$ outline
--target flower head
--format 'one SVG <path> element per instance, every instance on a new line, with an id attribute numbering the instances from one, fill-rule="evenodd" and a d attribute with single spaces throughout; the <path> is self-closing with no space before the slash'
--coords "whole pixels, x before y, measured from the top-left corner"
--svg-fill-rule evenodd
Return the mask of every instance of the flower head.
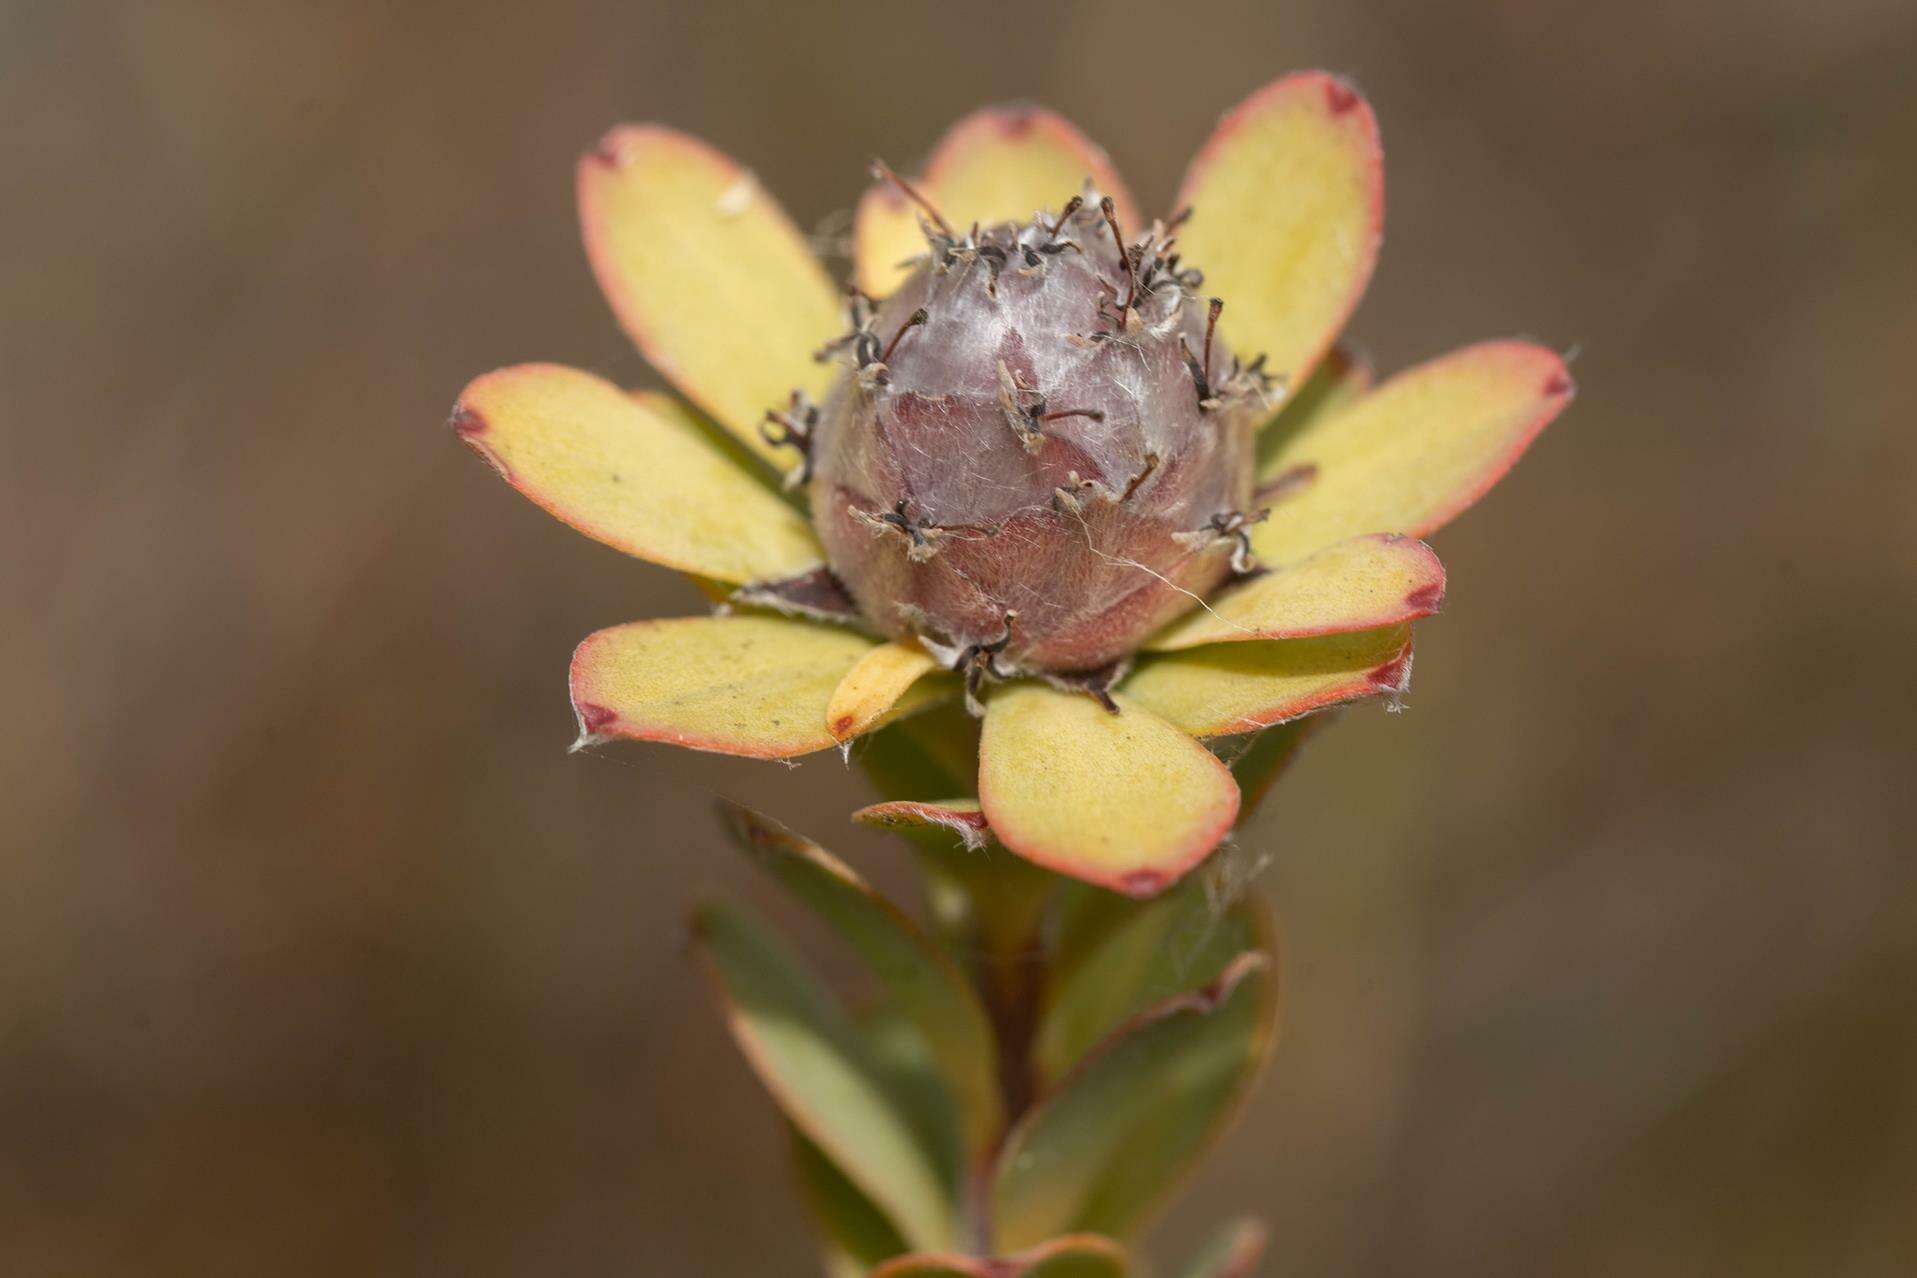
<path id="1" fill-rule="evenodd" d="M 593 634 L 575 652 L 570 686 L 584 741 L 627 736 L 763 758 L 797 755 L 845 741 L 942 698 L 963 696 L 983 718 L 977 797 L 914 804 L 916 813 L 992 834 L 1027 859 L 1138 896 L 1158 891 L 1208 854 L 1234 823 L 1240 800 L 1231 772 L 1199 739 L 1251 732 L 1344 702 L 1406 689 L 1413 622 L 1441 606 L 1445 573 L 1423 538 L 1478 499 L 1571 397 L 1560 357 L 1523 341 L 1484 342 L 1372 385 L 1368 368 L 1331 345 L 1369 280 L 1382 231 L 1382 165 L 1374 116 L 1352 86 L 1321 72 L 1280 78 L 1229 114 L 1195 159 L 1167 216 L 1144 221 L 1105 156 L 1064 120 L 1036 108 L 984 109 L 952 128 L 915 181 L 879 166 L 856 214 L 853 288 L 840 292 L 750 174 L 701 143 L 657 125 L 617 129 L 579 163 L 580 212 L 590 259 L 619 319 L 654 366 L 699 409 L 555 365 L 519 365 L 478 378 L 459 399 L 453 427 L 523 493 L 590 536 L 695 577 L 726 604 L 720 616 L 629 623 Z"/>
<path id="2" fill-rule="evenodd" d="M 1200 272 L 1181 266 L 1175 225 L 1159 222 L 1126 237 L 1112 197 L 1091 189 L 1066 201 L 1061 211 L 956 234 L 928 201 L 922 262 L 882 304 L 854 291 L 846 366 L 804 439 L 813 519 L 829 561 L 871 628 L 929 646 L 978 682 L 1015 673 L 1096 673 L 1128 658 L 1147 638 L 1250 562 L 1247 549 L 1255 431 L 1272 391 L 1265 374 L 1214 347 L 1219 304 L 1199 294 Z"/>

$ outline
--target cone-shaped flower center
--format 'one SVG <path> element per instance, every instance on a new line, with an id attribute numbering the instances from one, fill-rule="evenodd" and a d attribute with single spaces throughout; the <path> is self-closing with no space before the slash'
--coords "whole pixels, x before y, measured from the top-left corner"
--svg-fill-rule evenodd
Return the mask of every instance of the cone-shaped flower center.
<path id="1" fill-rule="evenodd" d="M 1113 664 L 1246 562 L 1243 553 L 1253 468 L 1253 431 L 1269 388 L 1258 365 L 1244 366 L 1211 333 L 1217 307 L 1201 294 L 1202 276 L 1177 260 L 1173 229 L 1157 223 L 1118 251 L 1119 226 L 1094 197 L 1071 204 L 1064 216 L 958 235 L 932 230 L 930 258 L 881 306 L 853 297 L 853 330 L 838 344 L 849 365 L 824 405 L 811 442 L 813 516 L 831 562 L 870 624 L 890 636 L 916 635 L 946 656 L 985 662 L 989 673 L 1091 671 Z"/>

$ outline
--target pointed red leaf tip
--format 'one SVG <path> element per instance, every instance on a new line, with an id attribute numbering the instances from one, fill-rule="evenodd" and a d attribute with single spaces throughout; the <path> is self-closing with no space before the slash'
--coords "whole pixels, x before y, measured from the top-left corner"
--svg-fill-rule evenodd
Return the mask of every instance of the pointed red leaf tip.
<path id="1" fill-rule="evenodd" d="M 1330 114 L 1362 129 L 1371 136 L 1371 150 L 1378 152 L 1376 118 L 1363 94 L 1349 81 L 1324 70 L 1307 70 L 1286 74 L 1260 87 L 1224 115 L 1217 129 L 1193 161 L 1193 171 L 1197 170 L 1213 147 L 1249 122 L 1259 118 L 1275 100 L 1295 95 L 1302 98 L 1316 89 Z M 1380 187 L 1377 200 L 1381 211 L 1382 191 Z M 1378 163 L 1382 162 L 1381 154 L 1375 157 Z"/>
<path id="2" fill-rule="evenodd" d="M 1360 98 L 1355 88 L 1343 79 L 1333 76 L 1327 76 L 1325 82 L 1325 93 L 1327 102 L 1333 114 L 1342 115 L 1352 110 L 1359 104 Z"/>
<path id="3" fill-rule="evenodd" d="M 1440 610 L 1445 599 L 1445 586 L 1441 581 L 1414 589 L 1405 596 L 1406 607 L 1426 615 L 1434 614 Z"/>
<path id="4" fill-rule="evenodd" d="M 455 406 L 448 423 L 455 435 L 470 447 L 503 478 L 512 483 L 513 477 L 505 462 L 483 437 L 489 429 L 489 423 L 481 413 L 467 405 L 463 397 Z"/>
<path id="5" fill-rule="evenodd" d="M 968 134 L 990 132 L 1009 139 L 1021 139 L 1033 134 L 1047 134 L 1102 166 L 1110 165 L 1107 153 L 1064 116 L 1042 105 L 1028 102 L 1016 102 L 984 107 L 955 124 L 941 140 L 925 174 L 928 179 L 936 177 L 951 152 L 959 148 Z"/>
<path id="6" fill-rule="evenodd" d="M 658 126 L 646 125 L 619 125 L 612 128 L 593 144 L 581 157 L 582 164 L 593 162 L 609 168 L 621 167 L 629 160 L 634 141 L 648 131 L 671 132 Z"/>
<path id="7" fill-rule="evenodd" d="M 1551 398 L 1570 396 L 1575 393 L 1575 385 L 1567 371 L 1561 369 L 1548 378 L 1544 387 L 1544 394 Z"/>
<path id="8" fill-rule="evenodd" d="M 666 125 L 648 122 L 615 125 L 580 156 L 577 173 L 582 176 L 590 168 L 622 168 L 633 161 L 636 155 L 645 148 L 662 144 L 675 148 L 679 153 L 730 172 L 744 172 L 732 158 L 702 139 Z"/>
<path id="9" fill-rule="evenodd" d="M 1408 690 L 1411 673 L 1413 652 L 1411 643 L 1407 642 L 1404 648 L 1391 659 L 1368 672 L 1366 678 L 1373 686 L 1381 691 L 1393 694 L 1401 694 Z"/>
<path id="10" fill-rule="evenodd" d="M 1117 885 L 1119 891 L 1128 896 L 1138 899 L 1148 898 L 1156 895 L 1169 885 L 1169 877 L 1161 872 L 1149 870 L 1137 870 L 1122 876 Z"/>
<path id="11" fill-rule="evenodd" d="M 619 718 L 617 712 L 607 707 L 585 702 L 575 702 L 574 708 L 583 736 L 599 736 Z"/>
<path id="12" fill-rule="evenodd" d="M 462 402 L 455 405 L 448 424 L 457 435 L 468 440 L 485 432 L 488 428 L 488 424 L 483 416 Z"/>
<path id="13" fill-rule="evenodd" d="M 1001 107 L 989 108 L 986 115 L 1004 136 L 1012 138 L 1022 137 L 1034 130 L 1044 116 L 1049 114 L 1044 108 L 1028 103 L 1013 103 Z"/>

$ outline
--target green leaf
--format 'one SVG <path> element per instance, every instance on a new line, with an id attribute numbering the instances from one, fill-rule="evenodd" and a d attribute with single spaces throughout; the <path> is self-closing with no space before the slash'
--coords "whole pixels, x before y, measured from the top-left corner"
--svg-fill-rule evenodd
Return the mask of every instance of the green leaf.
<path id="1" fill-rule="evenodd" d="M 1102 891 L 1079 905 L 1062 931 L 1059 953 L 1049 971 L 1033 1046 L 1033 1060 L 1043 1085 L 1057 1080 L 1126 1020 L 1172 996 L 1207 985 L 1242 951 L 1271 949 L 1272 927 L 1267 904 L 1252 890 L 1227 906 L 1217 900 L 1217 879 L 1201 872 L 1156 899 L 1140 903 Z"/>
<path id="2" fill-rule="evenodd" d="M 717 975 L 731 1032 L 750 1064 L 788 1117 L 888 1218 L 908 1244 L 925 1249 L 947 1246 L 953 1237 L 953 1211 L 935 1162 L 878 1071 L 842 1008 L 810 975 L 798 957 L 757 917 L 736 904 L 711 903 L 698 910 L 694 932 Z"/>
<path id="3" fill-rule="evenodd" d="M 1132 1020 L 1087 1057 L 1015 1125 L 1002 1151 L 992 1191 L 998 1246 L 1014 1250 L 1062 1234 L 1086 1230 L 1122 1239 L 1134 1232 L 1219 1135 L 1268 1054 L 1276 1022 L 1276 977 L 1272 957 L 1254 950 L 1237 956 L 1210 986 L 1172 998 Z"/>
<path id="4" fill-rule="evenodd" d="M 1238 825 L 1241 830 L 1269 792 L 1277 779 L 1291 764 L 1307 737 L 1335 719 L 1335 711 L 1304 717 L 1251 734 L 1234 755 L 1228 752 L 1224 755 L 1240 787 L 1241 803 Z"/>
<path id="5" fill-rule="evenodd" d="M 968 955 L 1023 944 L 1055 878 L 989 842 L 984 848 L 968 846 L 956 833 L 932 826 L 913 826 L 894 820 L 884 820 L 912 842 L 923 875 L 930 916 L 941 939 L 953 953 Z M 959 706 L 949 704 L 931 708 L 862 739 L 855 756 L 886 800 L 939 801 L 976 792 L 980 722 Z M 866 808 L 854 818 L 872 822 L 879 814 Z"/>
<path id="6" fill-rule="evenodd" d="M 789 1127 L 795 1171 L 803 1198 L 823 1238 L 826 1268 L 831 1278 L 861 1278 L 872 1266 L 906 1251 L 905 1243 L 884 1213 L 849 1180 L 811 1141 L 795 1128 Z"/>
<path id="7" fill-rule="evenodd" d="M 944 704 L 896 722 L 862 739 L 854 756 L 884 797 L 891 799 L 926 799 L 974 792 L 976 787 L 977 749 L 980 732 L 978 720 L 956 704 Z"/>
<path id="8" fill-rule="evenodd" d="M 1244 1217 L 1229 1222 L 1209 1239 L 1199 1252 L 1179 1273 L 1178 1278 L 1251 1278 L 1264 1254 L 1268 1237 L 1267 1227 L 1256 1218 Z"/>
<path id="9" fill-rule="evenodd" d="M 990 1259 L 945 1253 L 901 1256 L 873 1270 L 870 1278 L 1126 1278 L 1129 1261 L 1123 1248 L 1108 1238 L 1086 1234 L 1053 1239 L 1018 1254 Z"/>
<path id="10" fill-rule="evenodd" d="M 1000 1134 L 1003 1117 L 997 1079 L 995 1039 L 986 1010 L 962 971 L 909 917 L 875 891 L 849 867 L 816 844 L 743 807 L 727 803 L 721 808 L 739 845 L 753 861 L 805 905 L 864 960 L 884 990 L 889 1004 L 922 1035 L 956 1107 L 966 1147 L 976 1157 L 983 1155 Z"/>

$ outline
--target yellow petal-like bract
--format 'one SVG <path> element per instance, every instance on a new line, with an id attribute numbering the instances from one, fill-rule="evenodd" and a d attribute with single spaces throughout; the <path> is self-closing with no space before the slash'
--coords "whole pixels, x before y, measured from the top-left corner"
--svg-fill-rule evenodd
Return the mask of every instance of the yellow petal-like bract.
<path id="1" fill-rule="evenodd" d="M 474 380 L 460 397 L 451 420 L 456 432 L 537 505 L 589 536 L 640 558 L 720 581 L 738 583 L 795 574 L 820 563 L 824 555 L 804 517 L 737 466 L 672 397 L 651 392 L 635 396 L 591 374 L 558 365 L 530 364 L 501 369 Z"/>
<path id="2" fill-rule="evenodd" d="M 1464 348 L 1396 375 L 1345 410 L 1314 419 L 1281 446 L 1270 465 L 1274 472 L 1311 466 L 1313 478 L 1275 505 L 1269 518 L 1251 531 L 1253 550 L 1269 563 L 1285 563 L 1350 536 L 1383 530 L 1425 537 L 1470 506 L 1508 470 L 1542 428 L 1572 399 L 1573 385 L 1560 356 L 1546 348 L 1521 341 L 1491 341 Z"/>
<path id="3" fill-rule="evenodd" d="M 1193 219 L 1180 233 L 1185 256 L 1205 271 L 1206 291 L 1226 300 L 1221 332 L 1242 356 L 1267 355 L 1269 371 L 1299 388 L 1349 317 L 1371 276 L 1382 232 L 1383 193 L 1382 158 L 1376 121 L 1368 104 L 1349 83 L 1322 71 L 1289 75 L 1258 91 L 1226 116 L 1188 168 L 1176 205 L 1194 209 Z"/>
<path id="4" fill-rule="evenodd" d="M 1120 699 L 1120 713 L 1109 712 L 1090 696 L 1060 691 L 1034 682 L 1018 682 L 997 689 L 987 704 L 980 751 L 979 799 L 993 832 L 1007 847 L 1037 864 L 1134 896 L 1150 896 L 1176 880 L 1212 850 L 1236 817 L 1240 795 L 1228 769 L 1196 741 L 1138 704 Z"/>
<path id="5" fill-rule="evenodd" d="M 937 668 L 936 660 L 916 644 L 888 641 L 871 649 L 854 665 L 834 691 L 824 714 L 827 730 L 835 740 L 844 741 L 870 730 L 920 678 Z"/>
<path id="6" fill-rule="evenodd" d="M 578 645 L 571 668 L 571 696 L 584 738 L 625 737 L 751 757 L 776 758 L 803 754 L 835 744 L 825 725 L 825 705 L 848 670 L 874 646 L 871 641 L 842 629 L 791 618 L 741 615 L 633 622 L 594 633 Z"/>
<path id="7" fill-rule="evenodd" d="M 1409 626 L 1317 638 L 1220 644 L 1151 657 L 1121 686 L 1126 696 L 1188 733 L 1205 737 L 1247 732 L 1279 723 L 1337 704 L 1371 696 L 1401 694 L 1408 685 L 1412 653 Z"/>
<path id="8" fill-rule="evenodd" d="M 1378 534 L 1346 540 L 1218 594 L 1206 606 L 1188 613 L 1145 645 L 1148 650 L 1171 651 L 1215 643 L 1311 637 L 1381 628 L 1437 612 L 1443 601 L 1445 573 L 1435 554 L 1419 540 L 1395 534 Z"/>
<path id="9" fill-rule="evenodd" d="M 722 425 L 778 468 L 789 468 L 798 460 L 788 448 L 768 444 L 758 430 L 766 410 L 783 406 L 794 387 L 822 395 L 836 370 L 813 361 L 810 354 L 845 326 L 839 295 L 803 237 L 751 173 L 704 143 L 660 125 L 616 128 L 578 162 L 577 189 L 583 236 L 594 272 L 620 322 L 655 368 Z"/>
<path id="10" fill-rule="evenodd" d="M 1283 444 L 1312 422 L 1344 410 L 1370 390 L 1375 379 L 1370 365 L 1360 356 L 1342 346 L 1334 346 L 1320 362 L 1303 386 L 1290 389 L 1277 413 L 1260 429 L 1257 441 L 1256 483 L 1261 491 L 1277 482 L 1282 487 L 1293 487 L 1306 477 L 1294 471 L 1289 476 L 1280 471 L 1277 460 Z"/>

